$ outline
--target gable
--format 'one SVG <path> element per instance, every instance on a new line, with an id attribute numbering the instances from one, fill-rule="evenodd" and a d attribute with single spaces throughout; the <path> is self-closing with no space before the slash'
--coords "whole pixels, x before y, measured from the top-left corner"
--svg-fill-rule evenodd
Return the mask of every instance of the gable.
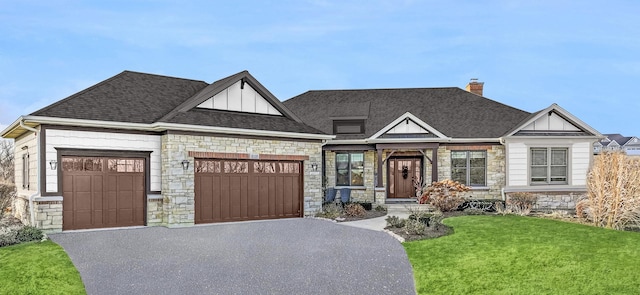
<path id="1" fill-rule="evenodd" d="M 243 80 L 239 80 L 230 86 L 211 97 L 197 106 L 197 108 L 211 109 L 252 113 L 275 115 L 282 116 L 282 114 L 266 99 L 247 83 Z"/>
<path id="2" fill-rule="evenodd" d="M 384 134 L 426 134 L 431 133 L 428 131 L 424 128 L 416 123 L 412 120 L 408 118 L 403 121 L 399 123 Z"/>
<path id="3" fill-rule="evenodd" d="M 521 130 L 530 131 L 559 131 L 578 132 L 582 130 L 573 124 L 562 117 L 555 111 L 551 111 L 545 116 L 541 116 L 536 120 L 528 125 L 522 128 Z"/>
<path id="4" fill-rule="evenodd" d="M 513 136 L 590 136 L 594 136 L 600 139 L 605 138 L 602 134 L 556 104 L 555 103 L 550 106 L 538 112 L 534 113 L 525 121 L 505 135 L 506 137 Z"/>
<path id="5" fill-rule="evenodd" d="M 381 138 L 406 138 L 431 137 L 446 138 L 446 136 L 437 130 L 418 118 L 414 115 L 408 112 L 407 112 L 380 130 L 370 138 L 372 139 Z"/>

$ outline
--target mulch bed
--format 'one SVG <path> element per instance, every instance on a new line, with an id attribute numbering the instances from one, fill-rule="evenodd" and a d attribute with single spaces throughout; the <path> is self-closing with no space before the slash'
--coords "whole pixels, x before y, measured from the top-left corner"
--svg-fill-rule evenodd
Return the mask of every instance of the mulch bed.
<path id="1" fill-rule="evenodd" d="M 385 229 L 390 231 L 399 236 L 405 239 L 405 242 L 420 240 L 437 238 L 448 235 L 454 233 L 454 229 L 446 225 L 439 223 L 435 223 L 437 224 L 432 224 L 426 228 L 423 234 L 419 235 L 408 234 L 404 228 L 386 227 Z M 443 219 L 445 218 L 457 216 L 466 215 L 463 211 L 454 211 L 452 212 L 447 212 L 443 213 Z"/>
<path id="2" fill-rule="evenodd" d="M 368 210 L 370 211 L 366 211 L 365 216 L 361 217 L 342 215 L 335 221 L 341 222 L 354 221 L 368 219 L 385 216 L 388 212 L 384 211 Z"/>

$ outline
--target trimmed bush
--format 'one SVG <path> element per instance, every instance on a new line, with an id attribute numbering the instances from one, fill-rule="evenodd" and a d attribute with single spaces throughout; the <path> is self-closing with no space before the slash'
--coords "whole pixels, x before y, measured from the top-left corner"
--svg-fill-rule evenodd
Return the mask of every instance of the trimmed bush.
<path id="1" fill-rule="evenodd" d="M 20 242 L 38 241 L 42 240 L 44 235 L 40 229 L 30 226 L 25 226 L 17 230 L 16 235 L 16 239 Z"/>
<path id="2" fill-rule="evenodd" d="M 424 234 L 427 225 L 426 225 L 418 220 L 414 220 L 410 219 L 405 221 L 404 228 L 403 228 L 408 235 L 419 235 Z"/>
<path id="3" fill-rule="evenodd" d="M 402 228 L 405 224 L 405 220 L 400 218 L 397 216 L 389 216 L 385 219 L 387 223 L 388 228 L 389 227 Z"/>

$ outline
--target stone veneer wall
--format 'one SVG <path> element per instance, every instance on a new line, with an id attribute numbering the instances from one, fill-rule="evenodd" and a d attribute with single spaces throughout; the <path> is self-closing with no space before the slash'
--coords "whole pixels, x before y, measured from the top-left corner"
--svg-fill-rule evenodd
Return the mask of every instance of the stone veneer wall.
<path id="1" fill-rule="evenodd" d="M 487 152 L 487 174 L 486 178 L 487 184 L 486 188 L 478 189 L 473 189 L 465 196 L 477 199 L 501 199 L 501 189 L 506 185 L 506 180 L 505 147 L 501 145 L 485 145 L 480 146 L 440 146 L 437 151 L 438 155 L 438 180 L 451 179 L 451 151 L 460 151 L 481 150 Z"/>
<path id="2" fill-rule="evenodd" d="M 158 226 L 163 224 L 163 218 L 164 214 L 163 209 L 163 199 L 147 199 L 147 226 Z"/>
<path id="3" fill-rule="evenodd" d="M 586 193 L 560 192 L 552 193 L 554 192 L 542 192 L 538 193 L 532 193 L 538 196 L 536 204 L 534 208 L 536 210 L 575 210 L 577 201 L 582 198 L 586 196 Z"/>
<path id="4" fill-rule="evenodd" d="M 376 157 L 376 151 L 364 151 L 364 187 L 351 187 L 351 201 L 358 202 L 373 202 L 375 194 L 374 188 L 375 188 Z M 325 151 L 326 187 L 336 187 L 336 167 L 335 162 L 336 152 L 330 151 Z M 340 194 L 338 191 L 336 198 L 340 198 Z"/>
<path id="5" fill-rule="evenodd" d="M 311 165 L 321 163 L 322 142 L 312 141 L 276 140 L 193 135 L 171 134 L 164 134 L 162 138 L 162 183 L 163 209 L 162 224 L 171 227 L 189 226 L 194 224 L 195 211 L 194 202 L 194 158 L 188 155 L 189 151 L 196 152 L 209 152 L 255 154 L 290 155 L 303 155 L 308 156 L 310 160 L 304 161 L 304 187 L 303 191 L 304 197 L 304 215 L 313 215 L 321 208 L 322 200 L 322 184 L 321 173 L 312 170 Z M 184 171 L 180 163 L 187 159 L 190 163 L 189 169 Z"/>
<path id="6" fill-rule="evenodd" d="M 45 232 L 62 232 L 62 216 L 63 210 L 62 206 L 62 201 L 35 201 L 34 205 L 35 223 L 36 221 L 35 227 L 42 229 Z"/>

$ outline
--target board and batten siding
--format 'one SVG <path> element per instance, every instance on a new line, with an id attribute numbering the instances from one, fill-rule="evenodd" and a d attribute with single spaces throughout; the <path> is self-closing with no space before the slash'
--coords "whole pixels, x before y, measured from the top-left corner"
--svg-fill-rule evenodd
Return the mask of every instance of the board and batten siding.
<path id="1" fill-rule="evenodd" d="M 150 135 L 83 131 L 63 130 L 47 129 L 46 134 L 46 163 L 57 158 L 57 153 L 56 148 L 89 149 L 102 150 L 135 151 L 152 151 L 150 158 L 150 191 L 161 191 L 161 136 L 157 135 Z M 58 188 L 58 181 L 57 170 L 46 169 L 46 192 L 57 192 Z"/>
<path id="2" fill-rule="evenodd" d="M 16 189 L 19 196 L 27 197 L 37 192 L 38 190 L 38 137 L 40 133 L 37 134 L 33 132 L 28 132 L 14 140 L 14 172 Z M 29 154 L 29 174 L 28 178 L 29 186 L 28 188 L 23 188 L 23 181 L 24 177 L 23 172 L 23 157 L 25 154 Z"/>
<path id="3" fill-rule="evenodd" d="M 568 185 L 573 186 L 585 186 L 587 173 L 590 166 L 592 150 L 591 146 L 592 142 L 588 140 L 570 139 L 516 139 L 512 138 L 506 142 L 507 149 L 507 186 L 512 187 L 525 186 L 529 186 L 529 167 L 530 163 L 529 154 L 530 148 L 535 147 L 561 147 L 568 148 L 569 156 L 569 181 Z"/>

